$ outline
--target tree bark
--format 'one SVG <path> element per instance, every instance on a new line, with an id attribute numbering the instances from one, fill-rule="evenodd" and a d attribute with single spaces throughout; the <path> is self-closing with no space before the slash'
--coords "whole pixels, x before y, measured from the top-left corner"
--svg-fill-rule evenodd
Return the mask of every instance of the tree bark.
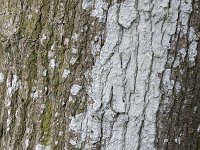
<path id="1" fill-rule="evenodd" d="M 92 0 L 0 0 L 0 114 L 0 149 L 5 150 L 73 150 L 77 149 L 90 150 L 177 150 L 181 149 L 190 150 L 200 150 L 200 75 L 199 71 L 200 67 L 199 43 L 200 33 L 200 1 L 194 0 Z"/>

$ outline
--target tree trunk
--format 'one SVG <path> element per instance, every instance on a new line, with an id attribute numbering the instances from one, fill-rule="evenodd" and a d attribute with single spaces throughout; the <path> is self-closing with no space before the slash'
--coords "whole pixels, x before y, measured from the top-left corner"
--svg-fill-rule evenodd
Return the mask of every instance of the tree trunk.
<path id="1" fill-rule="evenodd" d="M 77 149 L 90 150 L 183 150 L 200 150 L 200 145 L 200 62 L 199 42 L 200 34 L 200 2 L 196 0 L 34 0 L 0 0 L 0 114 L 0 150 L 73 150 Z"/>

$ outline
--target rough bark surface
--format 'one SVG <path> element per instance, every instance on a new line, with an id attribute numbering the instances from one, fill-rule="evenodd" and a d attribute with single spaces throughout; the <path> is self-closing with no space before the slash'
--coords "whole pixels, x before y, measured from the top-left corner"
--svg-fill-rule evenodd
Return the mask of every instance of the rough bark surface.
<path id="1" fill-rule="evenodd" d="M 183 12 L 179 11 L 179 16 L 177 20 L 177 29 L 171 40 L 171 48 L 168 56 L 168 60 L 165 67 L 165 70 L 162 74 L 162 76 L 166 76 L 167 71 L 169 73 L 167 78 L 170 79 L 171 85 L 171 89 L 165 87 L 164 82 L 160 85 L 162 93 L 161 101 L 157 117 L 157 137 L 156 141 L 157 143 L 158 149 L 177 149 L 192 150 L 196 150 L 200 149 L 200 109 L 200 103 L 199 99 L 200 97 L 199 93 L 200 89 L 200 76 L 199 72 L 200 62 L 199 52 L 200 48 L 199 36 L 200 22 L 200 10 L 199 12 L 200 5 L 200 1 L 193 1 L 193 9 L 192 13 L 188 16 L 188 12 Z M 184 24 L 188 24 L 189 27 L 185 33 L 184 29 Z M 186 23 L 184 20 L 187 16 L 188 20 Z"/>
<path id="2" fill-rule="evenodd" d="M 200 83 L 200 57 L 199 53 L 200 23 L 200 2 L 194 0 L 90 0 L 0 0 L 0 114 L 0 149 L 5 150 L 73 150 L 78 149 L 93 150 L 151 150 L 155 149 L 162 150 L 174 150 L 178 149 L 193 150 L 200 150 L 200 103 L 199 99 Z"/>

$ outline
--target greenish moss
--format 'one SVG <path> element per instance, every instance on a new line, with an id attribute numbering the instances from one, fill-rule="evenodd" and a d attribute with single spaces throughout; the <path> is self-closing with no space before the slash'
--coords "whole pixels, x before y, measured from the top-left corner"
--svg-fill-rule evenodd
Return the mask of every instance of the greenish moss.
<path id="1" fill-rule="evenodd" d="M 48 101 L 46 105 L 46 110 L 43 116 L 42 125 L 42 129 L 44 133 L 44 139 L 43 144 L 46 145 L 47 145 L 51 136 L 51 128 L 50 128 L 52 113 L 52 106 Z"/>

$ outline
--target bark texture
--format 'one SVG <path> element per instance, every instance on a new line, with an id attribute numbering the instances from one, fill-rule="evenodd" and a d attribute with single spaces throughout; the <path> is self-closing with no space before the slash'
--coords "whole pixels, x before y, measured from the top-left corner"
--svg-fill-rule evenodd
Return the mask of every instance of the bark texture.
<path id="1" fill-rule="evenodd" d="M 73 150 L 77 149 L 92 150 L 155 150 L 177 150 L 181 149 L 190 150 L 200 150 L 200 76 L 199 72 L 200 66 L 199 46 L 200 28 L 200 1 L 194 0 L 89 0 L 0 0 L 0 114 L 0 149 L 5 150 Z"/>

